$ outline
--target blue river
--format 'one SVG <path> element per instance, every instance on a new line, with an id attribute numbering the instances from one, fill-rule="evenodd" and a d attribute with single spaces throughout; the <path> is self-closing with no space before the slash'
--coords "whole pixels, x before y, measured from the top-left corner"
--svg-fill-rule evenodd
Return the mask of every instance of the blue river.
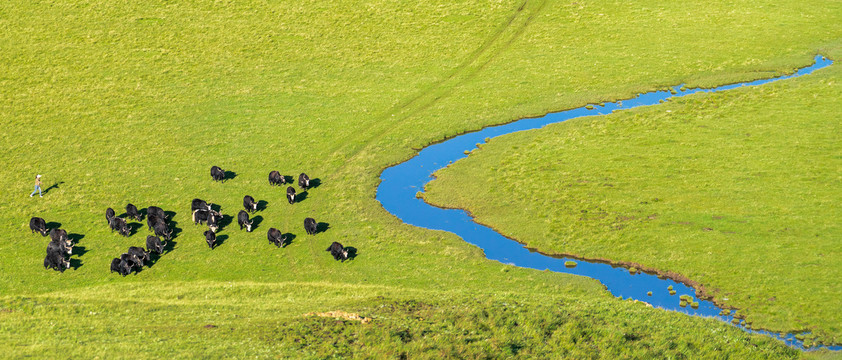
<path id="1" fill-rule="evenodd" d="M 407 224 L 429 229 L 449 231 L 483 250 L 487 258 L 520 267 L 580 275 L 598 280 L 616 297 L 639 300 L 660 308 L 696 316 L 714 317 L 733 324 L 733 310 L 726 315 L 711 301 L 696 298 L 694 288 L 670 279 L 662 279 L 655 275 L 643 273 L 631 274 L 628 269 L 603 263 L 545 255 L 528 248 L 514 240 L 507 238 L 488 227 L 478 224 L 463 210 L 437 208 L 416 197 L 432 179 L 433 173 L 449 164 L 467 156 L 466 151 L 471 151 L 488 139 L 515 132 L 540 128 L 547 125 L 581 117 L 609 114 L 615 111 L 659 104 L 665 100 L 702 92 L 717 92 L 742 87 L 759 85 L 806 75 L 816 70 L 830 66 L 833 62 L 818 54 L 813 65 L 799 69 L 793 74 L 748 82 L 726 85 L 710 89 L 683 89 L 682 85 L 675 86 L 671 91 L 658 91 L 641 94 L 631 99 L 573 109 L 549 114 L 536 118 L 528 118 L 462 135 L 426 147 L 410 160 L 388 168 L 382 172 L 376 198 L 386 210 Z M 784 334 L 748 329 L 743 321 L 738 319 L 739 323 L 735 325 L 746 331 L 775 337 L 794 347 L 803 348 L 804 344 L 795 338 L 795 334 Z M 679 295 L 690 295 L 699 304 L 698 308 L 679 306 Z M 842 350 L 842 345 L 821 346 L 833 350 Z M 571 268 L 565 266 L 565 261 L 575 261 L 577 265 Z M 671 296 L 668 290 L 670 285 L 676 293 Z"/>

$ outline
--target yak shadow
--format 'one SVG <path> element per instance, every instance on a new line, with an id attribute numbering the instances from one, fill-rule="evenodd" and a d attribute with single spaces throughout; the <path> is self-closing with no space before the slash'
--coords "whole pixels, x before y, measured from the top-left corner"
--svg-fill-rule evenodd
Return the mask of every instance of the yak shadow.
<path id="1" fill-rule="evenodd" d="M 344 247 L 344 249 L 348 251 L 348 256 L 347 260 L 353 260 L 357 255 L 357 249 L 354 247 Z"/>
<path id="2" fill-rule="evenodd" d="M 232 171 L 225 171 L 224 173 L 223 182 L 226 180 L 230 180 L 235 178 L 237 177 L 237 173 Z"/>
<path id="3" fill-rule="evenodd" d="M 75 270 L 82 266 L 82 262 L 81 259 L 76 258 L 73 258 L 69 259 L 70 266 Z"/>
<path id="4" fill-rule="evenodd" d="M 135 220 L 138 221 L 144 221 L 145 219 L 145 212 L 141 212 L 141 210 L 138 210 L 138 219 Z"/>
<path id="5" fill-rule="evenodd" d="M 172 231 L 171 234 L 170 239 L 174 239 L 179 236 L 182 231 L 182 229 L 177 227 L 178 223 L 179 222 L 174 221 L 170 221 L 168 228 Z"/>
<path id="6" fill-rule="evenodd" d="M 74 244 L 79 242 L 81 239 L 85 237 L 86 236 L 82 234 L 68 233 L 67 238 L 72 241 Z"/>
<path id="7" fill-rule="evenodd" d="M 147 226 L 147 225 L 141 223 L 135 222 L 131 222 L 133 223 L 126 223 L 129 228 L 129 236 L 135 235 L 139 230 Z"/>
<path id="8" fill-rule="evenodd" d="M 58 186 L 65 183 L 62 181 L 60 182 L 54 183 L 54 184 L 48 187 L 42 191 L 42 195 L 46 194 L 53 189 L 57 189 L 60 187 Z"/>
<path id="9" fill-rule="evenodd" d="M 290 176 L 282 175 L 282 177 L 284 184 L 290 184 L 294 182 L 293 176 Z"/>
<path id="10" fill-rule="evenodd" d="M 161 255 L 151 251 L 149 251 L 149 261 L 147 261 L 144 265 L 149 268 L 152 268 L 157 262 L 161 257 Z"/>
<path id="11" fill-rule="evenodd" d="M 317 234 L 320 233 L 327 231 L 329 228 L 329 223 L 323 222 L 319 222 L 318 224 L 317 222 L 316 232 Z"/>
<path id="12" fill-rule="evenodd" d="M 174 247 L 175 242 L 169 241 L 164 247 L 163 253 L 161 254 L 160 255 L 154 252 L 150 251 L 149 254 L 149 261 L 145 263 L 145 267 L 151 268 L 162 258 L 163 254 L 165 254 L 168 252 L 167 247 L 168 245 L 169 247 L 172 242 Z"/>
<path id="13" fill-rule="evenodd" d="M 49 233 L 49 230 L 62 228 L 61 227 L 62 224 L 57 222 L 54 222 L 50 221 L 52 222 L 47 222 L 46 225 L 47 232 Z"/>
<path id="14" fill-rule="evenodd" d="M 220 235 L 216 237 L 216 240 L 214 245 L 214 249 L 218 248 L 220 246 L 228 239 L 228 235 Z"/>
<path id="15" fill-rule="evenodd" d="M 263 217 L 258 215 L 252 218 L 251 217 L 252 225 L 252 231 L 254 231 L 254 229 L 258 228 L 260 223 L 263 221 Z"/>
<path id="16" fill-rule="evenodd" d="M 173 211 L 164 211 L 164 215 L 166 216 L 168 222 L 172 223 L 175 222 L 171 219 L 175 219 L 174 218 L 177 213 Z"/>
<path id="17" fill-rule="evenodd" d="M 228 215 L 223 214 L 221 219 L 219 220 L 217 224 L 219 228 L 217 232 L 223 231 L 222 230 L 233 222 L 233 217 Z"/>
<path id="18" fill-rule="evenodd" d="M 286 233 L 282 235 L 282 239 L 284 239 L 283 243 L 282 243 L 281 247 L 285 247 L 288 245 L 292 244 L 293 241 L 296 237 L 296 235 L 291 233 Z"/>
<path id="19" fill-rule="evenodd" d="M 128 213 L 124 212 L 116 216 L 125 219 L 128 221 L 130 219 L 136 221 L 143 221 L 145 217 L 145 214 L 140 211 L 142 210 L 138 210 L 138 214 L 140 218 L 141 219 L 137 219 L 130 217 L 129 217 Z"/>
<path id="20" fill-rule="evenodd" d="M 71 255 L 75 255 L 80 257 L 87 253 L 88 251 L 84 246 L 80 246 L 76 245 L 77 246 L 73 246 L 72 250 L 73 254 Z"/>
<path id="21" fill-rule="evenodd" d="M 307 197 L 308 196 L 308 192 L 306 191 L 302 191 L 304 192 L 297 193 L 295 196 L 295 201 L 293 202 L 298 203 L 304 201 Z"/>
<path id="22" fill-rule="evenodd" d="M 164 242 L 163 247 L 163 254 L 159 255 L 155 254 L 156 256 L 160 257 L 164 254 L 171 253 L 169 252 L 173 251 L 177 242 L 173 240 L 169 240 Z"/>
<path id="23" fill-rule="evenodd" d="M 257 211 L 264 211 L 268 206 L 268 201 L 263 200 L 259 200 L 257 204 Z"/>
<path id="24" fill-rule="evenodd" d="M 321 180 L 318 178 L 313 178 L 315 179 L 310 179 L 310 184 L 309 188 L 316 188 L 321 185 Z"/>

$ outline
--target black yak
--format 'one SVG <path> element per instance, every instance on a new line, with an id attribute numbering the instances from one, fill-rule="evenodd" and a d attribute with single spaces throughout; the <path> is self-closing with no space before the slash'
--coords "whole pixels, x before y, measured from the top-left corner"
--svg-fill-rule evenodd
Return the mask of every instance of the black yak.
<path id="1" fill-rule="evenodd" d="M 285 177 L 282 175 L 277 171 L 271 171 L 269 174 L 269 182 L 272 186 L 285 184 Z"/>
<path id="2" fill-rule="evenodd" d="M 248 214 L 245 210 L 240 210 L 238 214 L 238 223 L 240 227 L 240 229 L 246 228 L 247 232 L 251 232 L 252 230 L 252 226 L 253 220 L 251 221 L 250 222 Z"/>
<path id="3" fill-rule="evenodd" d="M 309 188 L 310 186 L 310 179 L 308 175 L 302 172 L 299 176 L 298 183 L 299 187 L 305 190 Z"/>
<path id="4" fill-rule="evenodd" d="M 44 219 L 37 217 L 32 217 L 30 221 L 30 225 L 31 233 L 38 232 L 43 236 L 47 236 L 48 232 L 46 227 L 46 223 Z"/>
<path id="5" fill-rule="evenodd" d="M 308 235 L 312 235 L 316 234 L 317 230 L 317 224 L 314 218 L 306 218 L 304 221 L 305 232 L 306 231 Z"/>
<path id="6" fill-rule="evenodd" d="M 348 259 L 348 250 L 344 248 L 342 244 L 334 241 L 325 251 L 329 251 L 335 260 L 342 260 L 343 262 Z"/>
<path id="7" fill-rule="evenodd" d="M 274 228 L 270 228 L 267 233 L 267 239 L 278 247 L 284 247 L 285 245 L 285 238 L 279 230 Z"/>

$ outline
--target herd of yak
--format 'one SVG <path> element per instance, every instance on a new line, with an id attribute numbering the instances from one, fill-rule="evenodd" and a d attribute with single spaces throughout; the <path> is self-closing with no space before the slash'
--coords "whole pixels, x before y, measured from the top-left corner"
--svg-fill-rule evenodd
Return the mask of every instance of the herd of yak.
<path id="1" fill-rule="evenodd" d="M 163 254 L 166 242 L 172 239 L 173 232 L 168 217 L 162 208 L 150 205 L 146 210 L 146 221 L 149 229 L 154 235 L 147 236 L 146 248 L 134 246 L 128 248 L 127 252 L 112 260 L 110 270 L 124 276 L 139 270 L 150 261 L 150 253 Z M 44 261 L 45 269 L 50 268 L 62 272 L 71 266 L 68 257 L 72 254 L 73 244 L 66 231 L 59 228 L 47 229 L 47 224 L 43 218 L 33 217 L 30 221 L 31 232 L 37 232 L 44 236 L 49 235 L 51 240 L 48 244 Z M 221 213 L 213 209 L 213 205 L 201 199 L 193 199 L 191 206 L 193 224 L 205 224 L 209 227 L 203 234 L 209 247 L 214 250 L 216 243 L 216 233 L 220 228 L 219 223 L 223 217 Z M 246 195 L 243 200 L 244 210 L 239 211 L 237 220 L 241 230 L 252 231 L 253 220 L 249 219 L 249 214 L 257 211 L 257 203 L 252 196 Z M 107 208 L 106 219 L 112 232 L 116 231 L 121 235 L 127 237 L 131 235 L 131 228 L 123 218 L 117 216 L 113 208 Z M 278 247 L 285 247 L 288 238 L 276 228 L 270 228 L 267 233 L 268 240 Z M 341 243 L 333 242 L 328 249 L 335 260 L 348 260 L 348 251 Z M 126 207 L 126 218 L 142 221 L 142 215 L 136 206 L 130 203 Z M 277 171 L 270 171 L 269 182 L 271 186 L 286 184 L 286 178 Z M 307 217 L 304 221 L 304 228 L 308 235 L 314 235 L 318 231 L 315 219 Z M 212 180 L 225 182 L 225 171 L 217 166 L 212 166 L 211 171 Z M 304 190 L 310 188 L 310 178 L 304 173 L 300 173 L 297 185 Z M 296 199 L 296 189 L 289 185 L 286 191 L 288 203 L 294 204 Z"/>

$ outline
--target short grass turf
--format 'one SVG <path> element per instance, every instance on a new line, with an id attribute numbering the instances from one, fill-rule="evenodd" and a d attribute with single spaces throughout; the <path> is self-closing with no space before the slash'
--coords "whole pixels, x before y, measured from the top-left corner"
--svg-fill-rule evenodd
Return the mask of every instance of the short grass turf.
<path id="1" fill-rule="evenodd" d="M 766 337 L 750 335 L 711 319 L 693 319 L 681 314 L 654 310 L 640 302 L 618 301 L 602 294 L 587 298 L 568 289 L 557 288 L 534 297 L 520 293 L 473 291 L 419 291 L 403 287 L 369 286 L 322 282 L 229 283 L 200 281 L 134 285 L 118 284 L 0 300 L 0 336 L 5 354 L 17 357 L 113 357 L 141 358 L 158 357 L 191 358 L 202 357 L 367 358 L 616 358 L 676 358 L 711 357 L 740 359 L 795 358 L 800 352 Z M 341 309 L 342 318 L 323 313 Z M 362 316 L 366 323 L 353 319 Z"/>
<path id="2" fill-rule="evenodd" d="M 776 330 L 803 329 L 833 343 L 842 340 L 842 286 L 837 282 L 842 275 L 842 253 L 838 243 L 842 230 L 839 224 L 842 168 L 839 111 L 842 107 L 842 66 L 834 64 L 830 68 L 796 79 L 709 95 L 694 95 L 664 104 L 604 116 L 576 119 L 537 130 L 498 137 L 467 158 L 437 173 L 438 179 L 428 185 L 427 199 L 435 204 L 469 209 L 477 220 L 542 251 L 638 263 L 653 268 L 676 272 L 703 284 L 720 302 L 740 308 L 754 327 Z"/>
<path id="3" fill-rule="evenodd" d="M 4 334 L 26 341 L 0 341 L 0 348 L 7 356 L 94 351 L 109 355 L 140 343 L 162 354 L 248 354 L 296 357 L 301 349 L 281 346 L 263 354 L 248 347 L 249 316 L 237 321 L 242 333 L 216 348 L 220 338 L 196 328 L 223 321 L 231 313 L 213 304 L 255 304 L 248 299 L 266 299 L 264 307 L 240 307 L 244 314 L 287 321 L 307 312 L 343 309 L 360 312 L 390 302 L 377 300 L 379 285 L 396 301 L 432 299 L 442 308 L 501 293 L 531 309 L 544 309 L 555 293 L 592 308 L 595 317 L 613 302 L 594 280 L 515 269 L 484 260 L 481 252 L 452 235 L 403 226 L 373 199 L 381 169 L 410 157 L 414 149 L 450 135 L 522 117 L 680 83 L 711 84 L 772 76 L 803 65 L 841 37 L 839 4 L 831 1 L 814 4 L 743 1 L 724 4 L 686 2 L 679 4 L 604 2 L 507 1 L 479 4 L 467 2 L 196 2 L 8 1 L 0 4 L 0 71 L 0 131 L 3 173 L 0 183 L 0 289 Z M 678 316 L 682 322 L 659 331 L 654 345 L 598 341 L 593 358 L 628 351 L 673 351 L 666 334 L 701 326 L 719 335 L 699 341 L 694 357 L 714 354 L 708 342 L 742 355 L 761 344 L 756 357 L 797 355 L 778 343 L 749 336 L 720 323 L 641 308 L 643 315 L 618 304 L 619 318 L 607 314 L 583 335 L 604 333 L 613 321 L 643 322 L 643 317 Z M 131 245 L 143 245 L 147 231 L 138 225 L 129 239 L 109 232 L 103 214 L 108 206 L 120 211 L 129 201 L 143 208 L 154 204 L 173 212 L 177 234 L 170 251 L 140 273 L 124 278 L 108 273 L 108 262 Z M 211 252 L 189 218 L 189 201 L 196 196 L 220 205 L 230 222 L 246 193 L 268 203 L 253 234 L 244 233 L 231 223 L 220 232 L 221 245 Z M 28 232 L 29 217 L 39 216 L 68 230 L 78 242 L 72 269 L 61 274 L 41 268 L 46 240 Z M 271 169 L 292 177 L 303 171 L 321 181 L 299 204 L 286 205 L 282 189 L 269 187 L 266 177 Z M 324 250 L 333 240 L 358 249 L 355 260 L 338 264 Z M 269 290 L 287 302 L 236 289 L 252 282 L 272 285 L 292 281 L 299 285 Z M 269 226 L 297 235 L 286 249 L 275 249 L 264 238 Z M 307 215 L 328 224 L 328 231 L 313 237 L 303 235 L 302 222 Z M 211 182 L 208 169 L 215 164 L 237 174 L 224 184 Z M 35 173 L 44 174 L 45 198 L 28 197 Z M 326 339 L 310 357 L 332 356 L 330 340 Z M 74 341 L 57 342 L 76 321 L 87 331 L 73 331 Z M 468 314 L 499 309 L 495 303 L 480 301 Z M 444 310 L 434 323 L 447 323 L 462 315 Z M 549 348 L 551 352 L 578 344 L 571 338 Z M 205 302 L 179 303 L 178 296 L 201 296 Z M 147 345 L 150 335 L 175 341 Z M 381 355 L 379 350 L 358 350 L 361 357 Z M 157 287 L 184 288 L 181 295 Z M 331 286 L 306 290 L 323 281 Z"/>

